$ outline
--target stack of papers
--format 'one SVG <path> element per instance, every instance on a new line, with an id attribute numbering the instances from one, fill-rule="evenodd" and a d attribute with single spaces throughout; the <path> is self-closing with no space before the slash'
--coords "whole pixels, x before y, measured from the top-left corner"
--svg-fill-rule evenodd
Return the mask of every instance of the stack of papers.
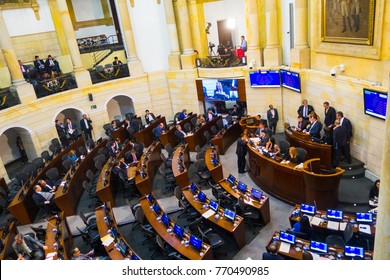
<path id="1" fill-rule="evenodd" d="M 216 212 L 211 209 L 210 209 L 201 215 L 203 216 L 203 217 L 207 219 L 215 214 L 215 213 Z"/>
<path id="2" fill-rule="evenodd" d="M 322 219 L 314 216 L 311 221 L 311 224 L 316 226 L 320 226 L 319 225 L 322 221 Z"/>
<path id="3" fill-rule="evenodd" d="M 371 229 L 369 225 L 359 224 L 359 231 L 367 234 L 371 234 Z"/>
<path id="4" fill-rule="evenodd" d="M 289 253 L 291 245 L 290 244 L 285 242 L 281 242 L 279 250 L 280 252 Z"/>
<path id="5" fill-rule="evenodd" d="M 327 228 L 333 230 L 337 230 L 338 232 L 339 228 L 339 222 L 329 221 L 328 220 Z"/>
<path id="6" fill-rule="evenodd" d="M 110 245 L 114 240 L 114 238 L 112 238 L 109 234 L 105 235 L 107 236 L 101 237 L 102 245 L 106 246 L 106 247 Z"/>
<path id="7" fill-rule="evenodd" d="M 340 231 L 344 231 L 346 227 L 347 223 L 345 222 L 340 222 Z"/>

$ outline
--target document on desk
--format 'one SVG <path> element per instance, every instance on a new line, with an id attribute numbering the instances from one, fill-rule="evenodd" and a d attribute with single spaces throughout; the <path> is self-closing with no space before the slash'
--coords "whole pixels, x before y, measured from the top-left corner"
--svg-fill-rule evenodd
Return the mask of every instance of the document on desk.
<path id="1" fill-rule="evenodd" d="M 347 223 L 345 222 L 340 222 L 340 231 L 344 231 L 346 227 Z"/>
<path id="2" fill-rule="evenodd" d="M 106 246 L 106 247 L 110 245 L 114 240 L 114 238 L 112 238 L 109 234 L 105 235 L 107 236 L 101 237 L 102 245 Z"/>
<path id="3" fill-rule="evenodd" d="M 46 260 L 53 260 L 54 256 L 58 255 L 57 254 L 57 252 L 50 252 L 52 253 L 48 253 L 46 256 Z"/>
<path id="4" fill-rule="evenodd" d="M 371 230 L 370 225 L 360 224 L 359 225 L 359 231 L 367 234 L 371 234 Z"/>
<path id="5" fill-rule="evenodd" d="M 322 219 L 318 217 L 316 217 L 314 216 L 311 221 L 311 224 L 317 226 L 319 226 L 320 222 L 321 224 Z"/>
<path id="6" fill-rule="evenodd" d="M 329 221 L 328 220 L 327 227 L 328 229 L 335 230 L 339 230 L 339 222 Z"/>
<path id="7" fill-rule="evenodd" d="M 216 212 L 211 209 L 210 209 L 201 215 L 203 216 L 203 217 L 207 219 L 215 214 L 215 213 Z"/>
<path id="8" fill-rule="evenodd" d="M 289 253 L 291 245 L 290 244 L 285 242 L 281 242 L 279 249 L 280 252 Z"/>
<path id="9" fill-rule="evenodd" d="M 255 143 L 260 141 L 260 138 L 256 137 L 254 138 L 250 138 L 251 141 Z"/>

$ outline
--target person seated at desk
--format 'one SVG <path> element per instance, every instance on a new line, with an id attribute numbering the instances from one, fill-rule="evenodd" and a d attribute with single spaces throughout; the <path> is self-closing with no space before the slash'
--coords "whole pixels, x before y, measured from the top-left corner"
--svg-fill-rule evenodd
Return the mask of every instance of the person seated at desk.
<path id="1" fill-rule="evenodd" d="M 131 124 L 131 123 L 129 119 L 125 119 L 122 124 L 121 127 L 128 129 L 126 128 L 132 125 Z"/>
<path id="2" fill-rule="evenodd" d="M 200 114 L 197 119 L 196 123 L 196 127 L 199 128 L 205 124 L 206 122 L 203 115 L 201 114 Z"/>
<path id="3" fill-rule="evenodd" d="M 37 183 L 40 187 L 41 185 L 42 191 L 49 192 L 54 192 L 58 189 L 57 188 L 56 186 L 51 187 L 45 180 L 41 179 L 40 181 L 39 179 Z"/>
<path id="4" fill-rule="evenodd" d="M 71 259 L 74 260 L 103 260 L 107 258 L 105 257 L 95 257 L 94 254 L 94 249 L 93 249 L 87 253 L 86 254 L 82 254 L 78 247 L 74 247 L 71 251 Z"/>
<path id="5" fill-rule="evenodd" d="M 145 118 L 146 124 L 148 124 L 154 121 L 156 118 L 153 113 L 150 113 L 149 110 L 145 110 Z"/>
<path id="6" fill-rule="evenodd" d="M 187 112 L 187 110 L 185 109 L 183 109 L 179 116 L 179 121 L 181 121 L 187 118 L 188 117 Z"/>
<path id="7" fill-rule="evenodd" d="M 175 131 L 175 135 L 178 137 L 180 142 L 184 141 L 185 136 L 187 136 L 187 133 L 184 131 L 182 129 L 180 125 L 177 125 L 176 128 L 177 130 Z"/>
<path id="8" fill-rule="evenodd" d="M 113 169 L 113 172 L 119 176 L 120 176 L 121 173 L 126 180 L 128 179 L 127 172 L 127 171 L 121 168 L 121 166 L 122 162 L 119 160 L 118 159 L 115 163 L 115 165 Z"/>
<path id="9" fill-rule="evenodd" d="M 241 118 L 242 116 L 241 112 L 239 111 L 241 110 L 239 110 L 237 105 L 234 105 L 232 111 L 228 114 L 231 116 L 236 116 L 237 118 Z"/>
<path id="10" fill-rule="evenodd" d="M 111 124 L 110 128 L 109 128 L 112 133 L 114 131 L 120 128 L 118 126 L 117 128 L 117 123 L 114 119 L 111 123 Z"/>
<path id="11" fill-rule="evenodd" d="M 125 159 L 127 159 L 127 163 L 131 166 L 137 165 L 139 160 L 137 156 L 136 150 L 134 149 L 132 149 L 130 153 L 130 156 Z"/>
<path id="12" fill-rule="evenodd" d="M 161 123 L 156 127 L 155 132 L 155 136 L 158 137 L 164 133 L 164 125 L 165 124 Z"/>
<path id="13" fill-rule="evenodd" d="M 379 196 L 380 182 L 379 178 L 378 180 L 375 181 L 373 186 L 370 189 L 369 196 L 369 200 L 373 201 L 378 200 Z"/>
<path id="14" fill-rule="evenodd" d="M 268 150 L 268 152 L 273 154 L 274 155 L 278 155 L 280 153 L 280 149 L 278 145 L 275 143 L 275 139 L 274 137 L 270 137 L 267 142 L 265 146 L 266 150 Z"/>
<path id="15" fill-rule="evenodd" d="M 46 70 L 52 73 L 55 71 L 57 75 L 60 75 L 61 72 L 58 61 L 53 57 L 50 55 L 48 55 L 48 57 L 45 63 Z"/>
<path id="16" fill-rule="evenodd" d="M 303 252 L 302 256 L 302 260 L 313 260 L 313 255 L 308 251 L 304 251 L 306 252 Z"/>
<path id="17" fill-rule="evenodd" d="M 108 150 L 110 158 L 111 157 L 116 157 L 116 156 L 119 151 L 117 149 L 117 145 L 115 141 L 113 141 L 110 146 Z"/>
<path id="18" fill-rule="evenodd" d="M 282 162 L 283 163 L 291 162 L 296 164 L 300 164 L 304 162 L 304 160 L 298 152 L 295 147 L 291 147 L 290 146 L 289 151 Z"/>
<path id="19" fill-rule="evenodd" d="M 119 160 L 119 164 L 120 162 L 119 166 L 122 170 L 127 171 L 127 170 L 129 166 L 125 161 L 125 158 L 123 157 L 122 156 Z"/>
<path id="20" fill-rule="evenodd" d="M 137 142 L 135 138 L 131 139 L 130 140 L 130 144 L 132 145 L 132 149 L 136 151 L 137 159 L 139 159 L 143 153 L 143 151 L 144 147 L 142 143 L 141 144 Z"/>
<path id="21" fill-rule="evenodd" d="M 222 83 L 218 81 L 216 83 L 216 89 L 214 91 L 214 99 L 221 100 L 225 100 L 226 94 L 223 89 Z"/>
<path id="22" fill-rule="evenodd" d="M 319 142 L 321 137 L 320 133 L 322 129 L 322 123 L 319 122 L 317 114 L 313 112 L 314 113 L 310 114 L 309 119 L 311 123 L 310 127 L 307 131 L 308 135 L 309 133 L 313 142 L 314 141 Z"/>
<path id="23" fill-rule="evenodd" d="M 307 131 L 305 130 L 309 127 L 310 123 L 309 121 L 302 119 L 304 118 L 300 115 L 298 115 L 297 119 L 298 121 L 297 126 L 292 126 L 292 129 L 295 131 L 302 132 Z"/>
<path id="24" fill-rule="evenodd" d="M 267 248 L 268 252 L 264 252 L 262 256 L 262 259 L 265 260 L 284 260 L 284 257 L 277 254 L 278 249 L 276 244 L 275 243 L 271 243 Z"/>
<path id="25" fill-rule="evenodd" d="M 71 160 L 73 164 L 74 162 L 75 164 L 75 162 L 78 158 L 76 153 L 75 150 L 70 150 L 72 151 L 69 151 L 67 158 Z"/>
<path id="26" fill-rule="evenodd" d="M 116 138 L 114 142 L 115 142 L 115 149 L 118 151 L 122 150 L 121 149 L 121 143 L 119 138 Z"/>
<path id="27" fill-rule="evenodd" d="M 292 231 L 297 233 L 301 233 L 307 236 L 306 237 L 305 239 L 309 240 L 313 232 L 313 228 L 311 226 L 308 216 L 305 215 L 301 217 L 299 221 L 294 224 Z"/>
<path id="28" fill-rule="evenodd" d="M 261 133 L 261 131 L 264 131 L 266 135 L 268 135 L 269 138 L 272 134 L 272 131 L 268 128 L 266 127 L 266 123 L 262 120 L 260 120 L 259 126 L 256 130 L 255 133 L 258 137 Z"/>
<path id="29" fill-rule="evenodd" d="M 35 185 L 34 188 L 34 192 L 32 196 L 33 199 L 36 205 L 43 209 L 44 209 L 45 213 L 48 214 L 51 212 L 55 212 L 58 210 L 54 203 L 54 193 L 48 192 L 43 191 L 40 185 Z"/>
<path id="30" fill-rule="evenodd" d="M 45 258 L 45 254 L 44 250 L 48 249 L 48 247 L 42 244 L 39 240 L 28 235 L 24 235 L 19 233 L 15 236 L 14 240 L 15 240 L 12 246 L 18 258 L 17 260 L 44 260 Z"/>
<path id="31" fill-rule="evenodd" d="M 216 117 L 211 109 L 208 109 L 207 115 L 206 122 L 210 122 L 212 120 L 217 117 L 217 115 Z"/>
<path id="32" fill-rule="evenodd" d="M 261 140 L 256 144 L 261 147 L 265 147 L 270 137 L 270 136 L 266 134 L 265 130 L 262 130 L 260 133 L 259 139 Z"/>
<path id="33" fill-rule="evenodd" d="M 120 66 L 124 64 L 119 60 L 117 56 L 116 57 L 115 55 L 114 60 L 112 64 L 115 66 Z"/>

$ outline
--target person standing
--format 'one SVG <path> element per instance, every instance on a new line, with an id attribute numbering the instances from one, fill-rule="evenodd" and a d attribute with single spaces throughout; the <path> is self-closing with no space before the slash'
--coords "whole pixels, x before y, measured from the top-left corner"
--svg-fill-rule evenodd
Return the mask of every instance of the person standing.
<path id="1" fill-rule="evenodd" d="M 246 41 L 244 36 L 242 34 L 241 39 L 240 49 L 242 49 L 245 53 L 247 50 L 247 41 Z"/>
<path id="2" fill-rule="evenodd" d="M 70 118 L 66 118 L 66 121 L 65 128 L 67 132 L 71 139 L 75 141 L 76 140 L 78 139 L 78 133 L 79 135 L 77 128 L 76 122 L 71 120 Z"/>
<path id="3" fill-rule="evenodd" d="M 92 120 L 89 118 L 88 118 L 86 114 L 83 114 L 83 119 L 80 120 L 80 128 L 81 130 L 84 134 L 85 140 L 92 139 L 92 132 L 93 128 L 91 124 L 92 124 Z"/>
<path id="4" fill-rule="evenodd" d="M 237 141 L 237 146 L 236 151 L 238 162 L 238 173 L 244 173 L 246 172 L 245 168 L 246 164 L 246 157 L 245 159 L 247 152 L 247 142 L 245 139 L 245 135 L 242 133 Z"/>
<path id="5" fill-rule="evenodd" d="M 274 133 L 275 135 L 276 131 L 277 123 L 279 119 L 278 114 L 278 112 L 276 108 L 274 108 L 272 104 L 269 105 L 269 109 L 267 112 L 267 118 L 269 127 L 271 130 L 273 135 Z"/>
<path id="6" fill-rule="evenodd" d="M 336 110 L 332 107 L 330 106 L 328 101 L 326 101 L 323 103 L 324 109 L 324 116 L 325 114 L 324 123 L 326 127 L 328 127 L 333 125 L 336 119 Z"/>
<path id="7" fill-rule="evenodd" d="M 342 150 L 344 156 L 347 158 L 348 164 L 351 164 L 350 145 L 350 140 L 352 136 L 352 125 L 349 119 L 345 118 L 343 114 L 343 112 L 339 111 L 336 114 L 336 119 L 340 121 L 340 126 L 344 126 L 347 130 L 347 148 L 345 148 L 344 153 Z"/>
<path id="8" fill-rule="evenodd" d="M 64 125 L 57 119 L 56 121 L 55 119 L 55 126 L 63 148 L 66 148 L 69 144 L 68 142 L 66 130 Z"/>
<path id="9" fill-rule="evenodd" d="M 24 163 L 28 162 L 28 158 L 25 150 L 24 147 L 22 140 L 20 136 L 19 135 L 16 139 L 16 143 L 20 153 L 21 157 L 22 163 Z"/>
<path id="10" fill-rule="evenodd" d="M 305 98 L 302 102 L 302 104 L 298 109 L 297 111 L 298 115 L 299 115 L 303 117 L 303 120 L 309 120 L 309 116 L 314 110 L 313 106 L 308 104 L 308 102 Z"/>
<path id="11" fill-rule="evenodd" d="M 341 125 L 339 120 L 338 118 L 335 122 L 335 126 L 333 132 L 333 139 L 334 159 L 334 163 L 333 167 L 337 167 L 339 163 L 340 152 L 346 157 L 349 164 L 351 163 L 351 157 L 349 149 L 348 138 L 348 131 L 346 127 Z"/>

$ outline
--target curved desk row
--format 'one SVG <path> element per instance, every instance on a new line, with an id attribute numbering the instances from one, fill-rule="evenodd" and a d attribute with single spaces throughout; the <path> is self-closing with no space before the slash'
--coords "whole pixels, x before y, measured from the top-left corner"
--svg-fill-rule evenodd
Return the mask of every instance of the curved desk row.
<path id="1" fill-rule="evenodd" d="M 84 189 L 82 185 L 84 180 L 88 180 L 86 174 L 89 169 L 95 173 L 96 172 L 96 168 L 94 164 L 94 159 L 98 154 L 99 149 L 106 146 L 107 142 L 107 139 L 105 139 L 100 143 L 89 153 L 85 157 L 78 165 L 75 165 L 76 169 L 72 175 L 71 170 L 68 171 L 64 178 L 67 179 L 69 175 L 70 180 L 67 184 L 66 188 L 63 186 L 59 186 L 58 190 L 56 191 L 54 201 L 58 208 L 63 211 L 65 216 L 75 215 L 76 213 L 79 202 L 84 191 Z"/>
<path id="2" fill-rule="evenodd" d="M 255 133 L 256 130 L 259 126 L 260 120 L 255 117 L 254 117 L 248 116 L 250 117 L 242 118 L 239 122 L 239 124 L 241 128 L 242 133 L 243 132 L 246 130 L 247 130 L 252 133 Z"/>
<path id="3" fill-rule="evenodd" d="M 38 180 L 42 179 L 46 179 L 46 172 L 50 169 L 54 167 L 58 168 L 59 173 L 66 171 L 62 165 L 62 156 L 66 155 L 72 150 L 78 151 L 79 147 L 84 146 L 84 142 L 83 137 L 74 142 L 65 149 L 62 150 L 54 159 L 47 163 L 46 163 L 44 168 L 38 172 L 38 175 L 32 180 L 24 184 L 24 186 L 20 189 L 11 202 L 8 207 L 8 211 L 18 220 L 21 225 L 29 224 L 33 222 L 36 215 L 39 209 L 32 198 L 33 191 L 33 187 L 37 184 Z"/>
<path id="4" fill-rule="evenodd" d="M 172 160 L 172 171 L 175 178 L 177 184 L 181 189 L 189 185 L 189 179 L 188 170 L 190 163 L 190 158 L 189 153 L 188 144 L 183 145 L 185 146 L 177 147 L 173 155 Z"/>
<path id="5" fill-rule="evenodd" d="M 240 135 L 242 131 L 241 132 L 241 127 L 239 122 L 236 122 L 236 123 L 230 126 L 225 130 L 225 129 L 213 137 L 212 142 L 214 146 L 218 147 L 219 153 L 223 156 L 227 150 L 237 139 Z"/>
<path id="6" fill-rule="evenodd" d="M 0 260 L 5 260 L 10 257 L 16 254 L 12 246 L 13 242 L 14 242 L 14 238 L 17 233 L 16 232 L 16 224 L 14 221 L 9 224 L 8 225 L 7 229 L 4 228 L 0 230 L 0 236 L 4 247 L 2 249 L 1 247 L 0 256 Z M 6 230 L 6 231 L 4 234 L 4 230 Z"/>
<path id="7" fill-rule="evenodd" d="M 67 221 L 63 212 L 62 212 L 56 217 L 54 216 L 49 219 L 47 225 L 45 241 L 45 244 L 48 248 L 44 251 L 47 259 L 49 253 L 54 261 L 58 259 L 64 260 L 71 259 L 71 249 L 73 244 L 72 235 L 71 235 Z"/>
<path id="8" fill-rule="evenodd" d="M 166 145 L 166 144 L 170 143 L 172 147 L 175 147 L 179 142 L 179 140 L 175 134 L 176 129 L 177 130 L 175 126 L 172 126 L 171 129 L 170 129 L 159 136 L 159 138 L 164 148 Z M 197 118 L 197 114 L 191 114 L 193 115 L 189 116 L 185 119 L 177 123 L 179 125 L 184 129 L 184 125 L 189 122 L 192 126 L 192 121 Z"/>
<path id="9" fill-rule="evenodd" d="M 224 178 L 222 165 L 219 159 L 219 157 L 217 149 L 211 147 L 207 147 L 205 155 L 205 159 L 206 165 L 211 174 L 214 181 L 214 182 L 218 182 L 222 179 Z"/>
<path id="10" fill-rule="evenodd" d="M 168 228 L 161 220 L 161 217 L 164 210 L 159 207 L 161 211 L 158 216 L 151 208 L 151 205 L 146 196 L 145 196 L 140 199 L 141 206 L 146 218 L 155 231 L 171 246 L 178 252 L 183 256 L 191 260 L 213 259 L 212 251 L 210 245 L 203 242 L 201 246 L 201 251 L 198 250 L 191 246 L 185 245 L 184 239 L 188 241 L 190 237 L 190 233 L 184 232 L 182 238 L 173 233 L 173 229 L 175 222 L 170 220 Z M 153 197 L 153 204 L 158 203 Z"/>
<path id="11" fill-rule="evenodd" d="M 201 147 L 205 145 L 207 141 L 206 137 L 204 136 L 204 132 L 207 131 L 212 135 L 211 128 L 212 126 L 216 126 L 217 121 L 223 118 L 219 115 L 218 117 L 213 119 L 202 126 L 198 129 L 192 134 L 186 136 L 185 139 L 186 143 L 188 143 L 189 149 L 190 151 L 195 152 L 195 148 L 198 144 Z"/>
<path id="12" fill-rule="evenodd" d="M 164 123 L 164 127 L 166 127 L 166 121 L 165 116 L 155 119 L 155 120 L 142 130 L 138 132 L 135 133 L 135 137 L 137 141 L 143 143 L 145 146 L 146 147 L 152 144 L 152 143 L 156 137 L 153 132 L 153 129 L 157 127 L 160 123 Z"/>

